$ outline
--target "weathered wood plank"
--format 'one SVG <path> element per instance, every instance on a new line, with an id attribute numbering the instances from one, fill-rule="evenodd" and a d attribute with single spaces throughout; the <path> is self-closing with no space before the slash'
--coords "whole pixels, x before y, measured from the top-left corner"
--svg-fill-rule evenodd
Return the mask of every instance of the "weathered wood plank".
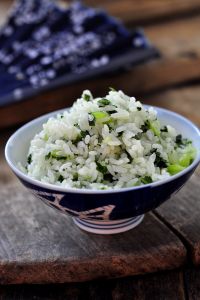
<path id="1" fill-rule="evenodd" d="M 92 300 L 143 300 L 147 299 L 156 300 L 185 300 L 182 274 L 178 271 L 174 271 L 172 272 L 168 272 L 156 274 L 152 274 L 149 276 L 125 278 L 121 279 L 105 281 L 95 281 L 87 283 L 65 284 L 41 286 L 33 285 L 0 287 L 0 300 L 28 300 L 35 299 L 39 300 L 42 299 L 49 300 L 62 299 L 79 300 L 83 299 Z"/>
<path id="2" fill-rule="evenodd" d="M 200 271 L 199 267 L 198 269 L 191 268 L 188 270 L 186 270 L 185 275 L 185 279 L 186 287 L 188 295 L 188 299 L 191 300 L 199 300 L 200 298 Z"/>
<path id="3" fill-rule="evenodd" d="M 0 26 L 6 21 L 6 17 L 7 17 L 10 7 L 11 8 L 13 1 L 14 0 L 7 0 L 5 1 L 1 1 L 0 6 Z"/>
<path id="4" fill-rule="evenodd" d="M 188 118 L 198 125 L 200 128 L 200 103 L 199 99 L 200 91 L 200 87 L 198 86 L 187 86 L 189 87 L 184 87 L 168 90 L 169 91 L 159 93 L 144 97 L 144 102 L 151 105 L 158 106 L 177 112 Z"/>
<path id="5" fill-rule="evenodd" d="M 165 203 L 159 208 L 156 210 L 156 214 L 158 215 L 168 224 L 181 236 L 187 246 L 188 250 L 188 255 L 194 264 L 200 264 L 200 222 L 199 218 L 200 204 L 199 200 L 200 200 L 199 194 L 200 192 L 200 178 L 198 172 L 196 172 L 186 185 L 170 200 Z"/>
<path id="6" fill-rule="evenodd" d="M 144 276 L 137 278 L 128 278 L 117 280 L 115 285 L 112 289 L 112 293 L 113 299 L 118 300 L 124 300 L 122 299 L 131 300 L 143 300 L 147 299 L 156 300 L 166 300 L 171 299 L 181 300 L 185 299 L 184 287 L 182 273 L 177 271 L 169 272 L 147 275 L 149 276 Z"/>
<path id="7" fill-rule="evenodd" d="M 151 214 L 146 216 L 143 223 L 136 229 L 126 233 L 115 236 L 99 236 L 86 233 L 78 229 L 73 223 L 71 218 L 63 216 L 58 212 L 44 205 L 41 201 L 36 199 L 18 183 L 6 164 L 1 153 L 0 160 L 1 168 L 0 189 L 0 283 L 4 284 L 11 283 L 52 283 L 73 282 L 91 280 L 97 278 L 109 278 L 120 277 L 157 271 L 167 269 L 172 269 L 184 264 L 186 257 L 186 252 L 185 248 L 178 238 L 164 225 L 153 216 Z M 4 144 L 6 139 L 6 134 L 2 134 L 1 139 L 2 142 L 0 152 L 2 153 Z"/>
<path id="8" fill-rule="evenodd" d="M 144 0 L 140 1 L 134 0 L 122 0 L 124 1 L 116 0 L 115 1 L 109 0 L 102 0 L 104 1 L 96 0 L 86 0 L 85 2 L 90 5 L 100 7 L 105 9 L 111 14 L 121 19 L 125 22 L 131 24 L 135 24 L 139 25 L 157 21 L 158 20 L 163 20 L 163 19 L 186 15 L 189 15 L 195 12 L 197 13 L 200 9 L 200 2 L 197 0 L 167 0 L 163 1 L 155 0 Z"/>
<path id="9" fill-rule="evenodd" d="M 97 278 L 109 278 L 120 277 L 151 272 L 178 267 L 184 263 L 186 258 L 186 252 L 184 247 L 177 237 L 173 234 L 160 222 L 154 217 L 150 215 L 146 216 L 144 222 L 135 230 L 117 236 L 97 236 L 80 231 L 73 223 L 71 219 L 60 214 L 36 200 L 24 189 L 18 183 L 14 184 L 1 185 L 0 204 L 0 283 L 4 284 L 9 283 L 28 283 L 73 282 L 91 280 Z"/>

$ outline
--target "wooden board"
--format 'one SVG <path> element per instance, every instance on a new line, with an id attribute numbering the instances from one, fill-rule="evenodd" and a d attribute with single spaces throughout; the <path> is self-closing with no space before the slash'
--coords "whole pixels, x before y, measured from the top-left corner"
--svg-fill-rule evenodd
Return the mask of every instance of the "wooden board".
<path id="1" fill-rule="evenodd" d="M 154 300 L 186 300 L 185 295 L 182 272 L 177 271 L 169 272 L 154 274 L 148 276 L 127 278 L 105 281 L 95 281 L 87 283 L 66 284 L 52 285 L 35 285 L 0 287 L 0 300 L 25 300 L 38 299 L 53 300 L 57 299 L 84 300 L 84 299 L 91 300 L 143 300 L 147 299 Z"/>
<path id="2" fill-rule="evenodd" d="M 158 20 L 186 15 L 200 12 L 200 2 L 197 0 L 167 0 L 163 1 L 157 0 L 144 0 L 140 1 L 136 0 L 122 0 L 124 1 L 118 0 L 86 0 L 85 2 L 90 5 L 95 6 L 106 9 L 109 13 L 121 19 L 125 22 L 129 24 L 134 24 L 139 25 L 157 21 Z"/>
<path id="3" fill-rule="evenodd" d="M 175 268 L 185 263 L 186 256 L 186 252 L 184 247 L 177 237 L 168 230 L 164 225 L 151 215 L 146 216 L 142 224 L 135 230 L 116 236 L 98 236 L 83 232 L 74 225 L 71 218 L 65 217 L 34 198 L 24 189 L 18 184 L 1 185 L 0 206 L 0 282 L 1 284 L 14 283 L 46 283 L 87 281 L 98 278 L 109 278 L 120 277 L 150 272 L 154 272 L 165 269 Z"/>
<path id="4" fill-rule="evenodd" d="M 197 171 L 193 176 L 191 180 L 170 200 L 165 203 L 159 208 L 156 210 L 158 215 L 161 217 L 162 221 L 166 222 L 181 238 L 186 246 L 188 250 L 188 255 L 194 264 L 200 264 L 200 221 L 199 217 L 200 207 L 200 177 Z"/>
<path id="5" fill-rule="evenodd" d="M 146 216 L 142 224 L 135 229 L 122 234 L 110 236 L 100 236 L 86 233 L 77 228 L 70 217 L 65 216 L 45 205 L 39 200 L 34 198 L 17 180 L 8 167 L 3 157 L 3 146 L 9 134 L 1 134 L 0 166 L 1 164 L 0 181 L 0 279 L 0 284 L 39 283 L 50 283 L 73 282 L 90 280 L 98 278 L 113 278 L 152 272 L 168 269 L 173 269 L 184 264 L 186 259 L 186 249 L 178 238 L 164 225 L 157 218 L 150 214 Z"/>
<path id="6" fill-rule="evenodd" d="M 188 297 L 188 299 L 192 300 L 196 300 L 200 299 L 200 270 L 199 268 L 194 269 L 190 268 L 185 273 L 185 280 Z"/>
<path id="7" fill-rule="evenodd" d="M 200 127 L 200 97 L 199 99 L 200 91 L 200 85 L 195 85 L 197 86 L 192 86 L 184 87 L 168 90 L 164 92 L 154 94 L 150 96 L 145 96 L 143 100 L 144 100 L 144 103 L 156 106 L 158 106 L 171 110 L 181 114 L 191 120 L 198 126 Z"/>
<path id="8" fill-rule="evenodd" d="M 0 108 L 0 128 L 7 127 L 18 123 L 27 121 L 41 114 L 71 105 L 76 98 L 79 97 L 83 90 L 87 88 L 91 89 L 94 95 L 104 95 L 110 85 L 120 90 L 121 89 L 130 94 L 144 96 L 142 95 L 162 90 L 175 85 L 193 80 L 198 80 L 200 77 L 200 58 L 199 51 L 200 47 L 199 30 L 200 17 L 187 19 L 160 24 L 159 26 L 150 26 L 146 28 L 147 34 L 155 45 L 161 50 L 163 57 L 157 61 L 153 61 L 135 68 L 132 68 L 126 72 L 122 71 L 111 75 L 85 81 L 41 94 L 40 96 L 28 100 L 21 103 L 18 102 L 8 107 Z"/>

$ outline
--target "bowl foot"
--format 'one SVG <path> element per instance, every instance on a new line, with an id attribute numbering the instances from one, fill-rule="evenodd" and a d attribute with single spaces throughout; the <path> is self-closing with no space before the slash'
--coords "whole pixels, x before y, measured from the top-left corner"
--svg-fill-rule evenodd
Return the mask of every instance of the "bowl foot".
<path id="1" fill-rule="evenodd" d="M 81 219 L 77 218 L 73 218 L 74 223 L 81 229 L 91 233 L 107 235 L 105 234 L 115 234 L 125 232 L 139 225 L 142 221 L 145 215 L 141 215 L 136 217 L 125 219 L 113 221 L 94 221 Z"/>

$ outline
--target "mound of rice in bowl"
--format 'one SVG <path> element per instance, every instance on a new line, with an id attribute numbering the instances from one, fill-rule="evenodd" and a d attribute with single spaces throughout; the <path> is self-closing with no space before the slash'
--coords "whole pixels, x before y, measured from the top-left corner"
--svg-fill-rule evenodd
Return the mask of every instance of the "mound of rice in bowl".
<path id="1" fill-rule="evenodd" d="M 84 91 L 81 98 L 76 101 L 71 109 L 64 111 L 63 113 L 49 119 L 43 126 L 43 130 L 34 137 L 31 142 L 25 172 L 31 177 L 40 181 L 65 187 L 75 188 L 98 189 L 112 189 L 130 187 L 142 185 L 167 178 L 179 172 L 191 164 L 195 157 L 195 150 L 190 140 L 183 139 L 181 135 L 177 133 L 175 129 L 169 125 L 161 126 L 157 116 L 156 110 L 152 108 L 146 108 L 138 101 L 133 97 L 129 97 L 122 92 L 111 89 L 109 93 L 103 98 L 94 98 L 89 90 Z"/>

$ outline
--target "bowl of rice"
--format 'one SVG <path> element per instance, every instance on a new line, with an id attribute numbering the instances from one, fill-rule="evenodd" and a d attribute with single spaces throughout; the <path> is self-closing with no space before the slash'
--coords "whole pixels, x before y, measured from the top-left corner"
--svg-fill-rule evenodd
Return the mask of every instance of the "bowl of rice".
<path id="1" fill-rule="evenodd" d="M 192 174 L 200 161 L 200 131 L 191 121 L 176 113 L 160 108 L 143 105 L 133 97 L 129 97 L 121 91 L 111 89 L 105 97 L 94 98 L 89 90 L 85 90 L 82 95 L 71 108 L 65 109 L 42 116 L 30 122 L 19 129 L 11 136 L 6 145 L 5 154 L 8 164 L 23 184 L 38 198 L 48 205 L 65 214 L 71 215 L 74 221 L 81 229 L 98 234 L 113 234 L 123 232 L 136 227 L 142 220 L 145 213 L 154 209 L 168 199 L 182 187 Z"/>

